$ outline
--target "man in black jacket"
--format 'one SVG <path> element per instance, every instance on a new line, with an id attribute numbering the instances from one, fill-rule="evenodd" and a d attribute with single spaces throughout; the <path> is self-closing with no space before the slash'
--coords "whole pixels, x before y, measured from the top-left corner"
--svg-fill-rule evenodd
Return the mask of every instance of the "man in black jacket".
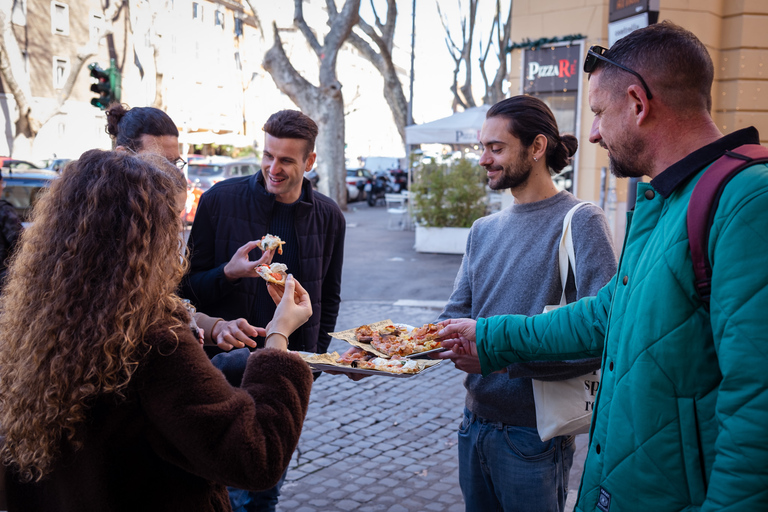
<path id="1" fill-rule="evenodd" d="M 243 317 L 255 326 L 264 327 L 272 317 L 276 307 L 267 290 L 266 282 L 254 271 L 261 252 L 255 248 L 258 242 L 267 233 L 280 237 L 284 242 L 282 255 L 275 253 L 273 261 L 284 263 L 311 296 L 313 314 L 309 321 L 290 336 L 288 349 L 321 353 L 326 352 L 334 329 L 339 307 L 345 228 L 345 220 L 338 206 L 329 198 L 312 190 L 310 182 L 303 177 L 315 162 L 314 145 L 318 130 L 314 121 L 299 111 L 283 110 L 270 116 L 263 128 L 266 133 L 260 173 L 252 176 L 228 179 L 217 184 L 201 196 L 189 240 L 191 258 L 189 273 L 183 285 L 182 294 L 204 313 L 228 319 Z M 234 385 L 238 385 L 249 353 L 247 347 L 214 357 L 214 362 Z M 280 483 L 276 488 L 250 496 L 254 500 L 240 510 L 274 510 L 279 492 Z"/>

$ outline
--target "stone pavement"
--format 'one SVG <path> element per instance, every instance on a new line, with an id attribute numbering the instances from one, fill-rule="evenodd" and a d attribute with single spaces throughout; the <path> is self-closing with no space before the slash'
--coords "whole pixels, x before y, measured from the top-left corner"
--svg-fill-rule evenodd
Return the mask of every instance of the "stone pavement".
<path id="1" fill-rule="evenodd" d="M 355 382 L 342 375 L 322 375 L 313 386 L 309 409 L 299 444 L 291 462 L 278 507 L 280 512 L 383 511 L 389 512 L 464 511 L 464 504 L 458 483 L 457 430 L 462 416 L 465 392 L 462 382 L 464 374 L 447 362 L 424 374 L 406 378 L 374 376 Z M 348 224 L 342 302 L 336 328 L 341 330 L 384 319 L 416 326 L 435 320 L 441 309 L 433 300 L 439 297 L 446 301 L 461 257 L 438 255 L 419 255 L 412 250 L 413 232 L 393 232 L 386 229 L 386 212 L 382 209 L 363 206 L 345 213 Z M 392 287 L 378 285 L 381 278 L 358 267 L 364 264 L 387 273 L 404 260 L 414 274 L 405 277 L 411 282 L 402 296 L 392 296 Z M 567 510 L 572 510 L 586 450 L 586 436 L 577 436 L 577 453 L 571 476 L 571 488 Z M 372 246 L 397 247 L 397 255 L 386 255 L 375 261 L 381 251 L 368 251 Z M 431 307 L 397 306 L 397 299 L 423 300 Z M 345 342 L 333 339 L 329 351 L 343 352 L 350 346 Z M 437 268 L 449 276 L 428 277 Z M 355 263 L 362 253 L 368 253 L 368 258 Z M 358 280 L 366 278 L 363 287 Z"/>

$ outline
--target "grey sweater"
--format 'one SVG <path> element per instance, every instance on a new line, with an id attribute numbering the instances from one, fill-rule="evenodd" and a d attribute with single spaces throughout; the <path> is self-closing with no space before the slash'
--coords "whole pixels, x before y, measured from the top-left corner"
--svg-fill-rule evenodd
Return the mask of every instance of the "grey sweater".
<path id="1" fill-rule="evenodd" d="M 534 203 L 514 204 L 498 213 L 477 220 L 471 228 L 464 257 L 449 301 L 440 316 L 440 320 L 451 318 L 476 318 L 510 314 L 522 314 L 530 316 L 541 313 L 546 305 L 558 304 L 562 293 L 558 263 L 558 247 L 565 215 L 579 200 L 564 190 L 553 197 Z M 600 367 L 600 357 L 577 361 L 520 363 L 509 366 L 506 374 L 493 374 L 486 377 L 470 373 L 464 381 L 467 389 L 466 408 L 487 420 L 515 426 L 536 427 L 535 408 L 531 383 L 531 377 L 541 380 L 561 380 L 589 373 Z M 594 295 L 616 273 L 616 259 L 604 212 L 596 205 L 586 205 L 577 210 L 572 220 L 572 228 L 576 266 L 575 278 L 570 270 L 566 287 L 567 302 Z"/>

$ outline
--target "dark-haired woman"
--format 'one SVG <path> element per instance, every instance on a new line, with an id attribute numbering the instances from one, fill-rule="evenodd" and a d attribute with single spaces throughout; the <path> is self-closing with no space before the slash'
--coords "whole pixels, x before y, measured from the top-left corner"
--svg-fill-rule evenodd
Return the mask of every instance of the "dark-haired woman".
<path id="1" fill-rule="evenodd" d="M 229 511 L 226 484 L 257 490 L 274 486 L 291 460 L 308 406 L 312 375 L 300 357 L 287 352 L 287 336 L 311 315 L 309 296 L 292 278 L 267 330 L 267 347 L 250 356 L 241 388 L 232 388 L 221 373 L 213 367 L 188 328 L 189 316 L 175 292 L 186 265 L 178 256 L 180 217 L 174 197 L 184 185 L 176 170 L 159 157 L 93 150 L 72 163 L 35 207 L 33 222 L 10 266 L 5 293 L 0 300 L 0 432 L 5 438 L 1 461 L 7 465 L 8 511 Z"/>
<path id="2" fill-rule="evenodd" d="M 152 107 L 135 107 L 128 109 L 123 104 L 114 103 L 106 110 L 107 122 L 106 130 L 114 141 L 116 150 L 140 154 L 153 153 L 161 156 L 182 171 L 186 164 L 179 152 L 178 128 L 171 118 L 162 110 Z M 223 350 L 228 351 L 233 348 L 256 347 L 256 342 L 251 338 L 264 335 L 263 329 L 252 326 L 244 318 L 228 321 L 196 312 L 193 320 L 201 328 L 206 344 L 215 344 Z M 271 262 L 274 251 L 266 251 L 260 259 L 254 262 L 254 266 Z"/>

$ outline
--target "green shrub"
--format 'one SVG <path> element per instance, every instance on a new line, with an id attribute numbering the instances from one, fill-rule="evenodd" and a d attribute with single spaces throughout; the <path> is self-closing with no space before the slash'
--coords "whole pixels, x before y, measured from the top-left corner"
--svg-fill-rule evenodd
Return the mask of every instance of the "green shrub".
<path id="1" fill-rule="evenodd" d="M 450 167 L 432 162 L 423 165 L 418 171 L 415 182 L 412 186 L 414 208 L 417 221 L 428 227 L 470 227 L 474 221 L 486 214 L 485 192 L 485 173 L 482 168 L 465 159 L 461 159 Z"/>

